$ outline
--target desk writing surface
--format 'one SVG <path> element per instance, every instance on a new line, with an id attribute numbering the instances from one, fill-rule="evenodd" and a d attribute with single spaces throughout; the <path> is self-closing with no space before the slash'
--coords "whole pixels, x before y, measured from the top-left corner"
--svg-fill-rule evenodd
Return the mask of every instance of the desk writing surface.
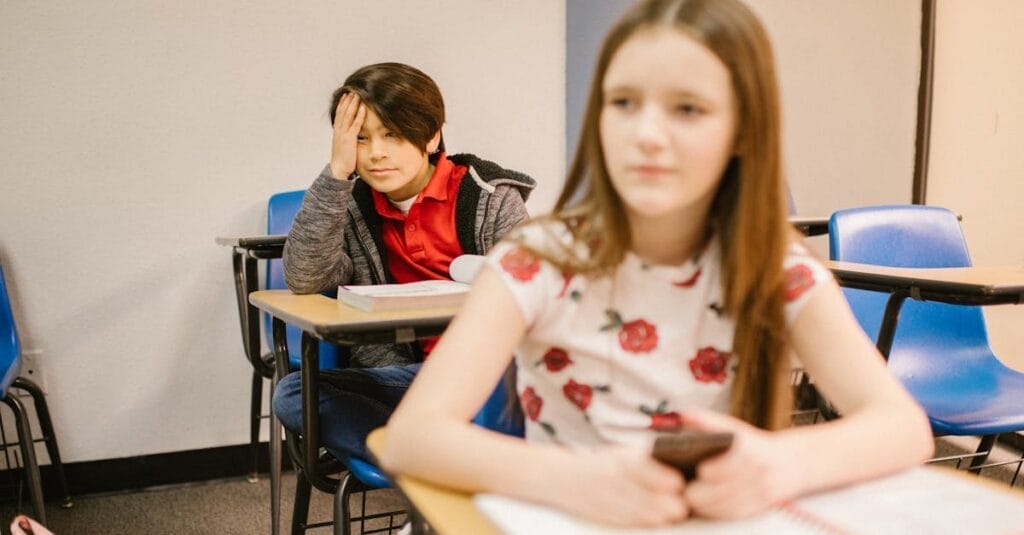
<path id="1" fill-rule="evenodd" d="M 986 296 L 1024 296 L 1024 266 L 981 266 L 954 268 L 903 268 L 835 261 L 827 261 L 826 265 L 842 283 L 853 283 L 876 284 L 892 290 L 901 289 L 918 288 L 924 290 L 954 294 Z"/>
<path id="2" fill-rule="evenodd" d="M 276 246 L 284 245 L 288 235 L 260 235 L 256 236 L 239 237 L 235 236 L 220 236 L 215 238 L 216 244 L 226 246 L 235 246 L 245 248 Z"/>
<path id="3" fill-rule="evenodd" d="M 788 219 L 789 223 L 801 231 L 808 236 L 816 236 L 828 233 L 829 216 L 790 216 Z"/>
<path id="4" fill-rule="evenodd" d="M 351 333 L 399 328 L 434 327 L 444 327 L 457 312 L 458 307 L 443 307 L 373 312 L 364 311 L 318 294 L 298 295 L 286 290 L 263 290 L 250 293 L 250 302 L 255 306 L 303 330 L 324 338 Z"/>
<path id="5" fill-rule="evenodd" d="M 398 476 L 395 480 L 399 488 L 431 526 L 441 535 L 458 534 L 491 535 L 499 535 L 500 531 L 477 509 L 470 495 L 459 491 L 451 490 L 405 476 Z M 386 435 L 386 428 L 380 428 L 370 433 L 367 439 L 367 446 L 370 452 L 376 455 L 382 450 Z"/>

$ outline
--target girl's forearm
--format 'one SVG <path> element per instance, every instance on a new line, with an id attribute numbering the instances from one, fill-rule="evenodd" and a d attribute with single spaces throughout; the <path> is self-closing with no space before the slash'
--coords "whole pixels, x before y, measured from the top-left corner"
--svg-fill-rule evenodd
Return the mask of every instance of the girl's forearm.
<path id="1" fill-rule="evenodd" d="M 785 441 L 784 450 L 792 453 L 793 467 L 798 472 L 796 495 L 802 495 L 880 476 L 921 463 L 933 454 L 934 444 L 928 421 L 915 405 L 904 402 L 888 406 L 871 406 L 829 423 L 798 427 L 783 432 L 780 438 Z"/>
<path id="2" fill-rule="evenodd" d="M 400 419 L 393 419 L 388 425 L 388 432 L 380 460 L 386 471 L 412 476 L 467 492 L 495 492 L 531 501 L 550 503 L 552 482 L 558 480 L 555 471 L 570 460 L 571 454 L 560 447 L 526 443 L 523 439 L 500 434 L 463 422 L 450 420 L 439 415 L 419 414 L 406 414 Z"/>

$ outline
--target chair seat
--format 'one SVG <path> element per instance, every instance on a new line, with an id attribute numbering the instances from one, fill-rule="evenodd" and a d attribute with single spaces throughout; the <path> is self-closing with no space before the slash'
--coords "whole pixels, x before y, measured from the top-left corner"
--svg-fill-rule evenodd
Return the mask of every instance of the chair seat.
<path id="1" fill-rule="evenodd" d="M 894 372 L 911 394 L 923 407 L 928 415 L 935 435 L 985 435 L 1024 430 L 1024 413 L 1021 409 L 1024 398 L 1024 373 L 1004 366 L 989 350 L 981 358 L 961 359 L 951 355 L 949 362 L 960 363 L 960 366 L 911 370 L 899 366 L 899 359 L 890 363 Z M 970 365 L 962 365 L 966 360 Z"/>
<path id="2" fill-rule="evenodd" d="M 344 462 L 351 473 L 362 483 L 372 488 L 390 488 L 392 485 L 391 481 L 387 478 L 381 469 L 371 463 L 355 458 L 350 458 Z"/>

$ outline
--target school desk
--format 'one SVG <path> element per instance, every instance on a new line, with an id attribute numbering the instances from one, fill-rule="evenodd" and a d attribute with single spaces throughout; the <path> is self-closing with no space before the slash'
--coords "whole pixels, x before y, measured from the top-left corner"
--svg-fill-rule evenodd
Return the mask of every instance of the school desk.
<path id="1" fill-rule="evenodd" d="M 795 216 L 790 216 L 789 221 L 794 227 L 806 236 L 816 236 L 828 233 L 828 227 L 829 217 Z"/>
<path id="2" fill-rule="evenodd" d="M 827 260 L 826 264 L 842 287 L 890 293 L 880 329 L 877 345 L 881 353 L 887 358 L 891 349 L 901 307 L 907 297 L 917 300 L 969 305 L 1024 304 L 1024 266 L 983 266 L 952 268 L 900 268 Z"/>
<path id="3" fill-rule="evenodd" d="M 254 393 L 263 387 L 263 379 L 270 379 L 272 393 L 278 379 L 272 362 L 263 361 L 261 353 L 259 318 L 259 311 L 248 302 L 248 295 L 259 289 L 258 274 L 258 261 L 281 258 L 286 235 L 262 235 L 250 237 L 216 237 L 215 242 L 219 245 L 231 247 L 236 299 L 244 351 L 253 369 L 252 386 Z M 270 456 L 271 523 L 273 535 L 279 532 L 281 459 L 279 454 Z M 272 416 L 270 421 L 270 453 L 277 451 L 282 438 L 280 427 Z M 255 481 L 258 471 L 258 434 L 253 434 L 251 441 L 252 470 L 250 480 Z M 260 409 L 256 406 L 250 409 L 257 414 Z M 259 429 L 254 426 L 254 433 Z"/>
<path id="4" fill-rule="evenodd" d="M 475 534 L 496 535 L 506 531 L 514 534 L 537 533 L 583 534 L 680 535 L 695 533 L 851 533 L 855 532 L 878 533 L 927 532 L 932 533 L 982 532 L 987 533 L 1018 533 L 1024 522 L 1024 493 L 996 482 L 942 467 L 927 466 L 844 488 L 803 497 L 751 518 L 735 521 L 711 521 L 698 519 L 660 530 L 618 530 L 588 523 L 564 514 L 530 504 L 496 496 L 479 497 L 407 476 L 395 476 L 396 485 L 412 505 L 414 517 L 424 520 L 439 535 Z M 386 438 L 386 428 L 381 428 L 368 435 L 367 446 L 372 453 L 379 454 Z M 488 517 L 483 507 L 502 514 Z M 414 533 L 423 526 L 414 523 Z M 504 529 L 499 529 L 498 522 L 504 522 Z"/>
<path id="5" fill-rule="evenodd" d="M 366 312 L 322 295 L 296 295 L 287 290 L 262 290 L 249 294 L 249 302 L 257 308 L 271 315 L 275 361 L 279 375 L 288 369 L 285 324 L 293 325 L 302 330 L 300 370 L 302 397 L 303 438 L 294 450 L 290 447 L 295 463 L 303 467 L 311 483 L 322 491 L 331 492 L 338 484 L 320 471 L 319 454 L 320 438 L 318 413 L 319 367 L 319 340 L 344 345 L 353 345 L 409 342 L 441 334 L 457 311 L 457 307 L 400 310 L 381 312 Z M 279 440 L 270 443 L 272 462 L 279 466 L 280 460 Z"/>

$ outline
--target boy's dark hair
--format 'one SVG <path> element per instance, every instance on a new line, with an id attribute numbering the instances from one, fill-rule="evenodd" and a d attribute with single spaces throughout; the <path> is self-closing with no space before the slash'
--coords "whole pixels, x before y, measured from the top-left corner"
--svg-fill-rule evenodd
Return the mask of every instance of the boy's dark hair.
<path id="1" fill-rule="evenodd" d="M 425 152 L 430 139 L 442 128 L 445 118 L 444 102 L 438 86 L 428 75 L 413 67 L 399 63 L 390 62 L 364 66 L 351 74 L 333 94 L 330 110 L 330 121 L 334 123 L 338 103 L 345 94 L 352 92 L 357 94 L 363 103 L 375 112 L 386 128 Z M 445 151 L 442 135 L 437 153 Z M 436 153 L 430 157 L 433 163 L 436 159 Z"/>

